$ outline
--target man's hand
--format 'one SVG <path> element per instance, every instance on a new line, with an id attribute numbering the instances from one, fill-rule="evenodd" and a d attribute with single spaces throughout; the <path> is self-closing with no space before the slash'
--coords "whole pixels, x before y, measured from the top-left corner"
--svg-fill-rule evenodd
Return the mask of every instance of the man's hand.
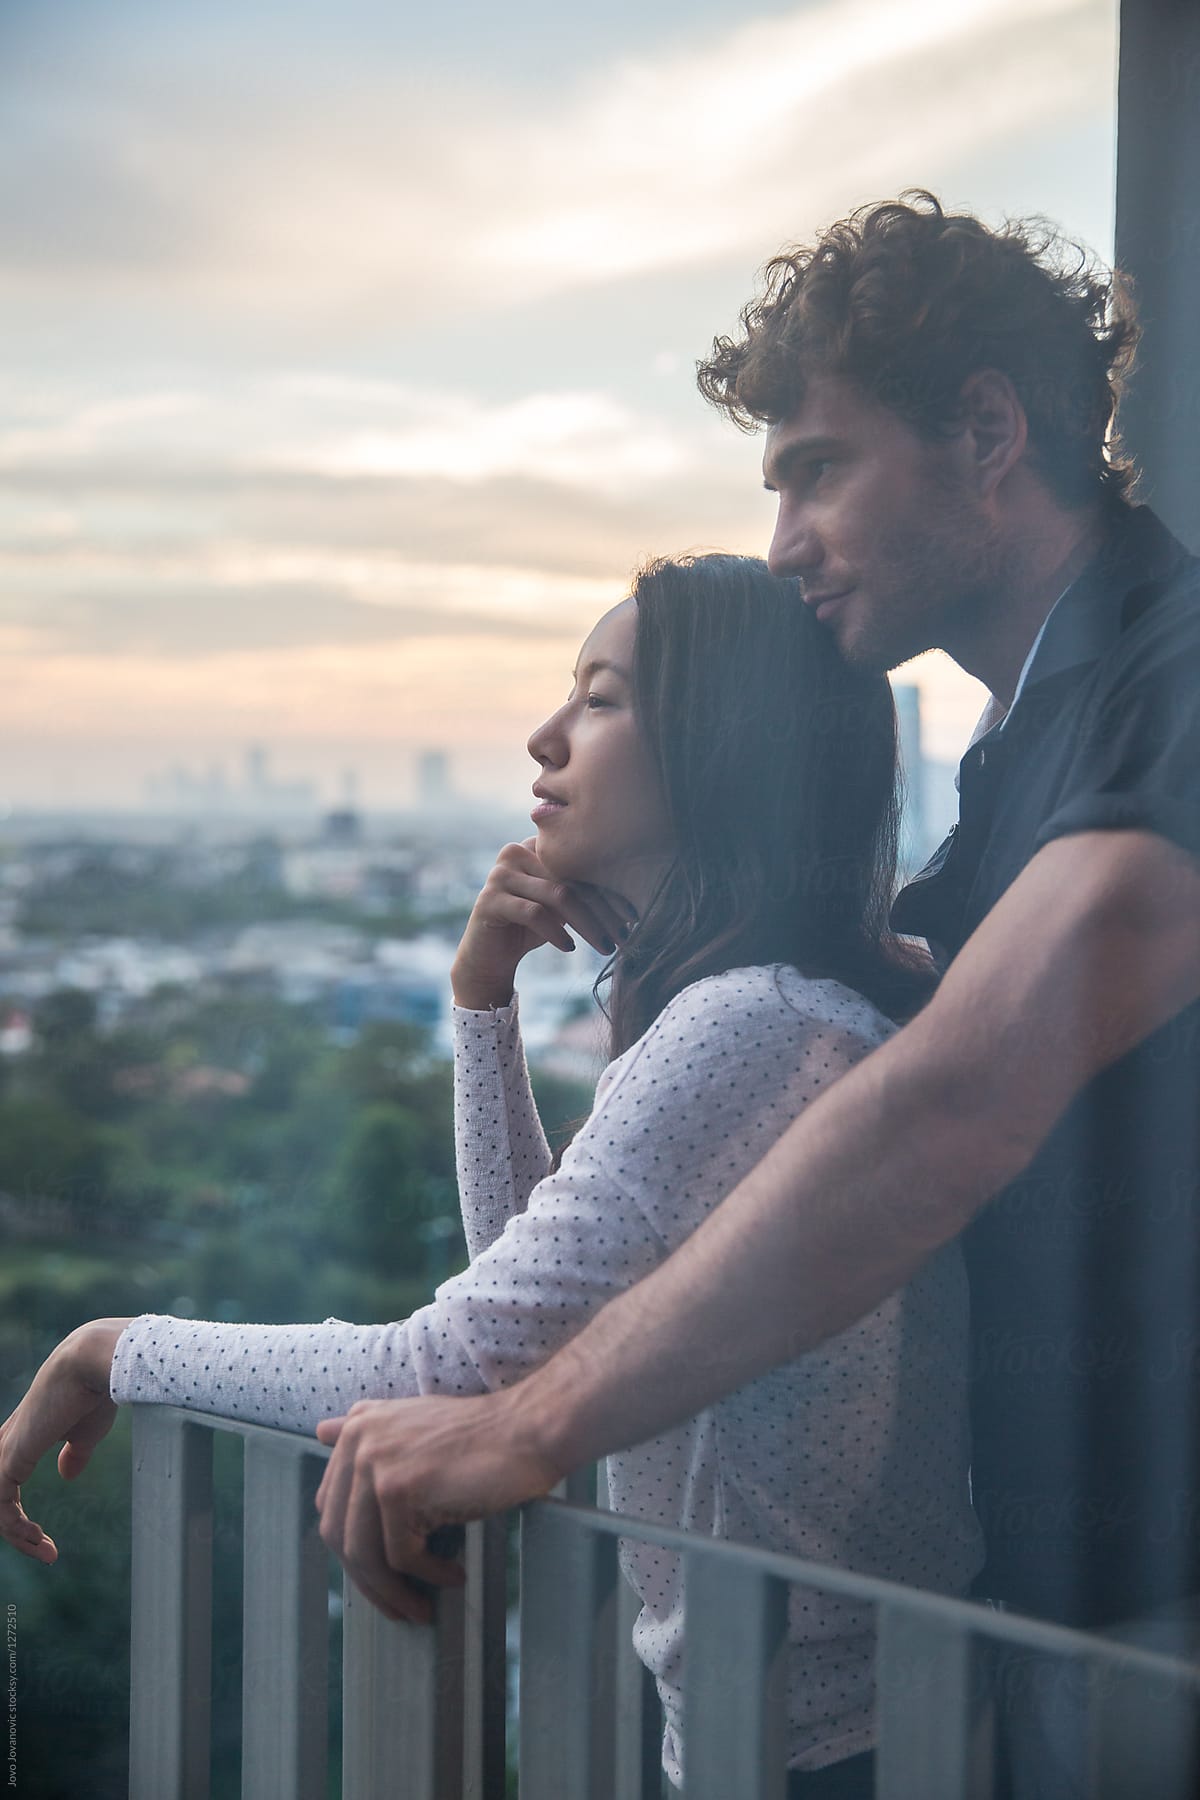
<path id="1" fill-rule="evenodd" d="M 48 1564 L 57 1560 L 58 1550 L 52 1539 L 25 1513 L 20 1500 L 20 1485 L 28 1480 L 47 1451 L 62 1441 L 57 1467 L 64 1480 L 74 1480 L 86 1466 L 95 1447 L 111 1428 L 117 1409 L 109 1396 L 109 1377 L 115 1345 L 128 1319 L 90 1321 L 63 1340 L 40 1367 L 24 1399 L 0 1428 L 0 1537 L 28 1556 Z"/>
<path id="2" fill-rule="evenodd" d="M 322 1540 L 341 1562 L 364 1595 L 389 1618 L 429 1623 L 434 1615 L 431 1596 L 414 1582 L 437 1588 L 462 1585 L 462 1566 L 431 1551 L 428 1540 L 435 1531 L 499 1512 L 546 1493 L 563 1474 L 542 1449 L 534 1447 L 524 1424 L 520 1388 L 477 1397 L 361 1401 L 343 1417 L 324 1420 L 316 1427 L 319 1441 L 336 1446 L 316 1496 Z"/>

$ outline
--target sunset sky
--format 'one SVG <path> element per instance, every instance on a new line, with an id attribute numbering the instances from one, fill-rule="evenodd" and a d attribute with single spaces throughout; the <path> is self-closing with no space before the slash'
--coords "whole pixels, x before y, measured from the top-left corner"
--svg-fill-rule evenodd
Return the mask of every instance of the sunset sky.
<path id="1" fill-rule="evenodd" d="M 1112 240 L 1116 0 L 664 0 L 568 10 L 557 0 L 451 0 L 446 4 L 237 0 L 3 0 L 0 20 L 0 655 L 4 672 L 0 809 L 141 801 L 146 775 L 173 762 L 235 764 L 251 740 L 270 744 L 279 774 L 314 778 L 328 795 L 351 766 L 369 805 L 404 803 L 416 749 L 447 747 L 461 786 L 512 798 L 529 780 L 521 746 L 530 727 L 561 698 L 579 640 L 645 554 L 691 548 L 766 549 L 772 508 L 759 480 L 760 443 L 725 426 L 694 393 L 693 362 L 734 319 L 764 258 L 859 203 L 920 183 L 992 220 L 1038 210 L 1107 256 Z M 933 657 L 918 664 L 932 754 L 956 755 L 978 708 L 978 690 Z"/>

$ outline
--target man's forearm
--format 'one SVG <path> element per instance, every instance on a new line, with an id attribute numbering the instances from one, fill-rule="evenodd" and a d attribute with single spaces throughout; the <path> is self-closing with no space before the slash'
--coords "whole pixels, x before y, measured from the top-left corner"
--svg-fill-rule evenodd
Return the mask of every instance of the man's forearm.
<path id="1" fill-rule="evenodd" d="M 985 1203 L 1023 1170 L 1068 1104 L 1092 1076 L 1170 1018 L 1200 992 L 1200 876 L 1193 861 L 1164 842 L 1134 833 L 1106 833 L 1061 840 L 1043 850 L 976 933 L 923 1014 L 818 1099 L 696 1233 L 650 1277 L 611 1303 L 554 1359 L 506 1397 L 514 1430 L 563 1472 L 612 1449 L 642 1441 L 851 1324 L 905 1282 L 935 1249 L 954 1238 Z"/>
<path id="2" fill-rule="evenodd" d="M 535 1441 L 561 1473 L 617 1448 L 645 1440 L 775 1366 L 791 1360 L 856 1320 L 907 1280 L 1005 1178 L 1003 1171 L 985 1171 L 971 1153 L 979 1140 L 971 1115 L 934 1091 L 911 1042 L 895 1039 L 845 1076 L 803 1115 L 702 1226 L 654 1273 L 606 1306 L 561 1352 L 507 1395 L 514 1429 Z"/>

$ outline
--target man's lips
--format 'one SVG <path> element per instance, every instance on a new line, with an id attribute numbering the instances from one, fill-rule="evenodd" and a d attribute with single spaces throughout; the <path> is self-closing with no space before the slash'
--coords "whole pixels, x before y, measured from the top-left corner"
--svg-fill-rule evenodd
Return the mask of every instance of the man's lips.
<path id="1" fill-rule="evenodd" d="M 812 608 L 819 623 L 824 623 L 830 617 L 835 609 L 853 590 L 847 589 L 824 593 L 820 592 L 813 593 L 807 590 L 802 593 L 805 605 Z"/>

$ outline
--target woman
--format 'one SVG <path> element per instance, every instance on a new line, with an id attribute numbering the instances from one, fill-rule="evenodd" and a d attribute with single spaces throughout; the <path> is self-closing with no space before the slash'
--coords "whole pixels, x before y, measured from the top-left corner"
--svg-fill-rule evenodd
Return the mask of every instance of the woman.
<path id="1" fill-rule="evenodd" d="M 59 1346 L 0 1435 L 0 1532 L 47 1561 L 54 1547 L 20 1511 L 16 1486 L 49 1444 L 68 1434 L 59 1468 L 74 1475 L 111 1422 L 114 1401 L 163 1401 L 307 1431 L 360 1398 L 484 1390 L 515 1381 L 550 1354 L 618 1289 L 635 1283 L 698 1225 L 816 1093 L 879 1043 L 928 990 L 927 969 L 887 935 L 896 828 L 894 715 L 887 681 L 848 670 L 795 591 L 751 559 L 714 556 L 651 565 L 585 642 L 568 700 L 533 736 L 537 838 L 504 850 L 477 903 L 456 957 L 456 1124 L 462 1205 L 472 1265 L 407 1322 L 383 1326 L 246 1327 L 148 1317 L 92 1323 Z M 961 1594 L 980 1563 L 979 1537 L 968 1504 L 964 1389 L 965 1288 L 956 1250 L 930 1262 L 908 1288 L 840 1338 L 755 1382 L 669 1434 L 609 1459 L 610 1500 L 618 1511 Z M 513 984 L 521 957 L 544 941 L 569 949 L 568 920 L 612 956 L 609 1008 L 613 1055 L 588 1119 L 554 1170 L 526 1077 Z M 795 1796 L 870 1793 L 873 1622 L 866 1608 L 811 1592 L 792 1594 L 790 1762 Z M 632 1542 L 623 1563 L 643 1602 L 634 1642 L 658 1680 L 666 1712 L 664 1766 L 681 1781 L 682 1574 L 678 1558 Z"/>

